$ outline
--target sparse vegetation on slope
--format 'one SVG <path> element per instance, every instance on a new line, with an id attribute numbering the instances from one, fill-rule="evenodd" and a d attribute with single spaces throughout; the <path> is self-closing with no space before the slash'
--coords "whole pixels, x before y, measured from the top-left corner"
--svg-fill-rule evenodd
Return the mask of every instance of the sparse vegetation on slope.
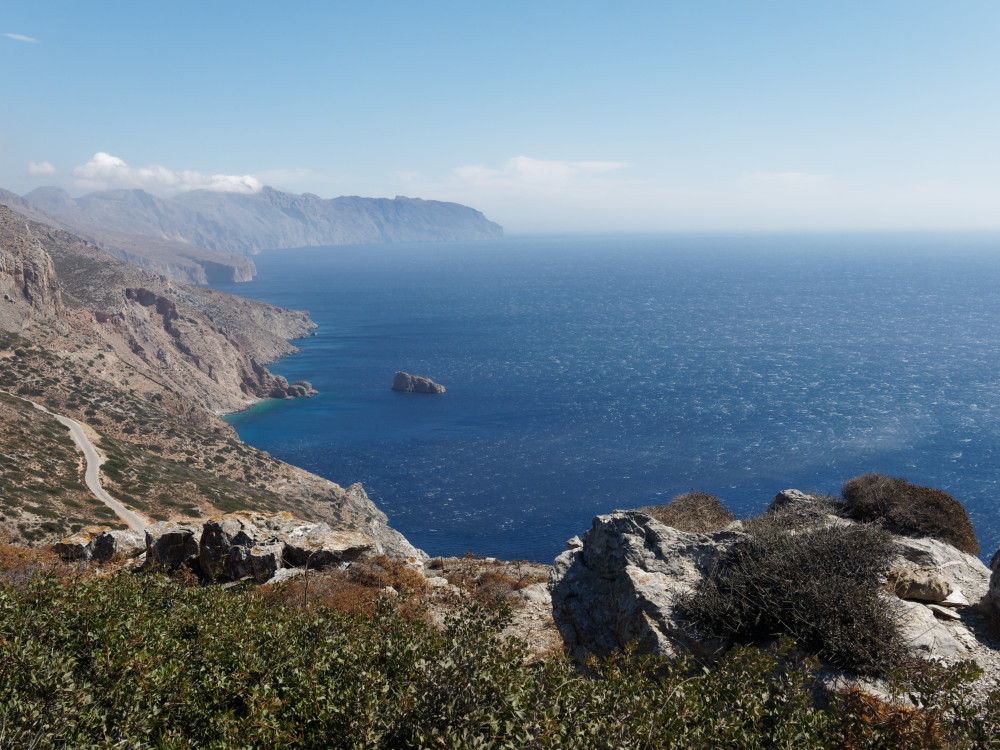
<path id="1" fill-rule="evenodd" d="M 321 479 L 283 463 L 239 441 L 230 426 L 198 408 L 192 409 L 170 391 L 121 389 L 104 378 L 107 360 L 99 353 L 84 362 L 74 353 L 53 354 L 22 335 L 9 333 L 0 338 L 0 390 L 44 404 L 55 413 L 67 415 L 93 430 L 92 439 L 107 458 L 102 468 L 103 487 L 123 504 L 154 520 L 193 517 L 243 509 L 291 510 L 302 518 L 352 524 L 351 513 L 339 504 L 338 490 Z M 0 481 L 7 490 L 0 498 L 4 520 L 0 520 L 12 541 L 47 545 L 90 523 L 117 525 L 115 515 L 82 486 L 82 459 L 63 426 L 17 397 L 0 395 L 0 412 L 11 415 L 0 426 Z"/>

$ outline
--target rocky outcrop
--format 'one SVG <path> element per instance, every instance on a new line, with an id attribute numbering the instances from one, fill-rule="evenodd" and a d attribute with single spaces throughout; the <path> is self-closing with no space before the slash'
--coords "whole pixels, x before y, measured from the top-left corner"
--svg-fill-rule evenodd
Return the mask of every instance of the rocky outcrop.
<path id="1" fill-rule="evenodd" d="M 132 558 L 139 556 L 145 549 L 142 538 L 137 533 L 130 531 L 114 530 L 106 526 L 89 526 L 53 545 L 53 551 L 67 560 L 84 562 L 97 561 L 107 561 L 117 556 Z"/>
<path id="2" fill-rule="evenodd" d="M 382 553 L 382 548 L 372 538 L 358 531 L 335 530 L 325 523 L 312 523 L 304 521 L 287 512 L 269 513 L 242 511 L 209 518 L 199 526 L 170 522 L 155 525 L 146 531 L 146 562 L 173 568 L 187 565 L 209 580 L 232 581 L 252 578 L 260 583 L 270 580 L 283 568 L 319 569 L 343 565 L 369 553 Z M 420 558 L 413 556 L 412 561 L 416 564 Z"/>
<path id="3" fill-rule="evenodd" d="M 173 568 L 184 566 L 194 567 L 198 561 L 202 531 L 201 527 L 170 521 L 158 523 L 151 527 L 145 529 L 146 557 L 147 564 Z"/>
<path id="4" fill-rule="evenodd" d="M 640 511 L 618 511 L 597 517 L 582 540 L 575 536 L 556 560 L 549 581 L 555 619 L 567 648 L 578 658 L 592 652 L 605 652 L 634 643 L 641 649 L 671 655 L 688 652 L 710 660 L 728 647 L 723 641 L 703 639 L 681 613 L 680 600 L 691 591 L 720 563 L 726 550 L 745 533 L 738 521 L 719 533 L 691 534 L 666 526 Z M 912 654 L 949 660 L 973 657 L 981 648 L 962 608 L 983 598 L 991 584 L 990 571 L 977 558 L 938 540 L 893 536 L 898 552 L 886 579 L 887 591 L 881 596 Z M 823 505 L 803 492 L 785 491 L 770 506 L 791 523 L 787 534 L 818 525 L 855 523 L 823 511 Z M 998 587 L 1000 556 L 998 552 L 992 578 L 993 592 Z"/>
<path id="5" fill-rule="evenodd" d="M 58 317 L 63 311 L 63 302 L 55 267 L 51 258 L 31 231 L 28 222 L 0 205 L 0 330 L 20 330 L 33 320 Z"/>
<path id="6" fill-rule="evenodd" d="M 582 657 L 591 652 L 606 652 L 636 641 L 641 649 L 672 655 L 691 650 L 707 657 L 725 647 L 722 642 L 702 641 L 679 611 L 679 601 L 712 569 L 722 552 L 738 537 L 738 523 L 732 529 L 708 534 L 691 534 L 664 525 L 637 510 L 597 516 L 582 541 L 571 540 L 568 550 L 557 557 L 549 580 L 554 618 L 566 646 L 574 656 Z"/>
<path id="7" fill-rule="evenodd" d="M 114 190 L 93 193 L 74 199 L 58 188 L 45 187 L 24 195 L 24 200 L 61 222 L 63 227 L 119 249 L 131 242 L 133 252 L 152 240 L 179 257 L 185 251 L 197 258 L 209 253 L 251 255 L 265 249 L 395 242 L 464 241 L 501 238 L 503 229 L 474 209 L 459 204 L 400 197 L 389 199 L 343 197 L 326 200 L 310 194 L 296 195 L 266 187 L 253 194 L 195 191 L 183 193 L 171 199 L 161 199 L 139 190 Z"/>
<path id="8" fill-rule="evenodd" d="M 984 600 L 984 605 L 996 624 L 1000 627 L 1000 549 L 998 549 L 991 560 L 990 567 L 992 572 L 990 577 L 988 593 Z"/>
<path id="9" fill-rule="evenodd" d="M 412 393 L 435 394 L 442 394 L 447 391 L 443 386 L 422 375 L 413 375 L 400 371 L 395 375 L 392 387 L 392 391 Z"/>

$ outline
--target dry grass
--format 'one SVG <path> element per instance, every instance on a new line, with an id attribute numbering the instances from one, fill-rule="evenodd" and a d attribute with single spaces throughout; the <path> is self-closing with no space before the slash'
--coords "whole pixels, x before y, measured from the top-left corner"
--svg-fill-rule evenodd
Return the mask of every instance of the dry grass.
<path id="1" fill-rule="evenodd" d="M 665 505 L 649 506 L 638 510 L 643 513 L 664 524 L 685 532 L 694 533 L 707 533 L 722 530 L 735 520 L 735 516 L 723 506 L 719 498 L 704 492 L 692 492 L 678 495 Z"/>
<path id="2" fill-rule="evenodd" d="M 384 596 L 394 596 L 398 599 L 402 612 L 413 616 L 417 615 L 429 588 L 423 575 L 401 561 L 379 556 L 355 562 L 347 570 L 311 571 L 280 586 L 268 587 L 267 594 L 278 598 L 294 606 L 306 607 L 314 605 L 326 606 L 349 614 L 362 614 L 370 617 L 374 612 L 376 600 Z"/>

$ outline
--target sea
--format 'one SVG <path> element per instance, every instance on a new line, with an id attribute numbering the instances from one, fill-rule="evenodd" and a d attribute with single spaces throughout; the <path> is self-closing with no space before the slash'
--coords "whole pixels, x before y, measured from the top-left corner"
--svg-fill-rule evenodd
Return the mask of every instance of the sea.
<path id="1" fill-rule="evenodd" d="M 1000 234 L 745 234 L 642 236 L 514 237 L 494 241 L 324 247 L 265 252 L 255 257 L 256 280 L 217 288 L 275 304 L 309 311 L 320 328 L 271 369 L 291 381 L 308 379 L 320 393 L 312 399 L 266 401 L 227 418 L 245 442 L 342 485 L 360 482 L 397 530 L 432 555 L 479 555 L 549 562 L 600 513 L 661 503 L 692 489 L 712 493 L 738 515 L 762 512 L 776 493 L 787 488 L 838 495 L 845 479 L 874 470 L 948 492 L 966 505 L 987 560 L 1000 543 Z M 444 395 L 403 394 L 390 390 L 397 370 L 425 375 L 447 387 Z"/>

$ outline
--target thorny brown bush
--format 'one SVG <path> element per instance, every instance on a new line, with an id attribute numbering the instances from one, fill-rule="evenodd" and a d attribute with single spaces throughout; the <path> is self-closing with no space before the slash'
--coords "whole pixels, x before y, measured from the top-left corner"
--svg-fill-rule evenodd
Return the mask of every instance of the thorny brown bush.
<path id="1" fill-rule="evenodd" d="M 929 536 L 948 543 L 969 554 L 978 554 L 980 549 L 973 527 L 962 504 L 946 493 L 936 489 L 915 485 L 902 478 L 892 478 L 880 473 L 870 473 L 848 480 L 842 487 L 845 515 L 856 520 L 881 523 L 888 531 L 909 536 Z"/>
<path id="2" fill-rule="evenodd" d="M 765 515 L 747 525 L 747 533 L 722 554 L 714 570 L 699 583 L 692 595 L 682 602 L 682 608 L 704 634 L 745 643 L 762 642 L 780 635 L 792 636 L 804 647 L 839 667 L 866 674 L 883 674 L 900 663 L 903 652 L 899 632 L 878 595 L 880 577 L 895 554 L 889 534 L 873 525 L 827 526 L 789 532 L 779 520 Z"/>

